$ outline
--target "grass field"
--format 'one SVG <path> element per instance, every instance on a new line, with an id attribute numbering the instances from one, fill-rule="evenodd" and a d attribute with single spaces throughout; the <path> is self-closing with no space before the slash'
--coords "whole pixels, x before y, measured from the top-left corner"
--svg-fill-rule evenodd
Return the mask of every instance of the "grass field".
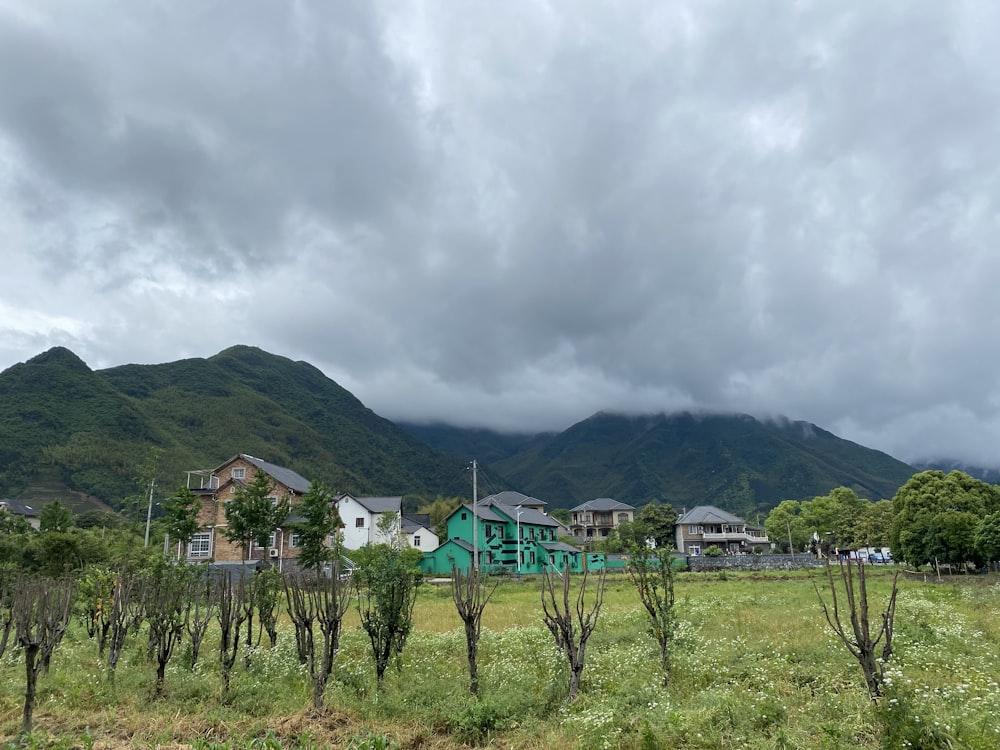
<path id="1" fill-rule="evenodd" d="M 95 748 L 321 748 L 457 748 L 468 744 L 502 748 L 862 748 L 899 747 L 995 749 L 1000 743 L 1000 583 L 968 577 L 947 583 L 900 580 L 895 644 L 887 695 L 876 712 L 868 699 L 860 669 L 823 621 L 813 583 L 822 571 L 767 575 L 680 574 L 677 585 L 675 664 L 669 688 L 660 687 L 657 650 L 632 586 L 624 579 L 609 580 L 605 604 L 589 648 L 581 695 L 573 705 L 564 705 L 568 671 L 540 617 L 539 582 L 504 582 L 486 610 L 480 655 L 481 699 L 468 696 L 463 634 L 447 587 L 421 586 L 413 629 L 399 670 L 390 669 L 381 695 L 375 692 L 372 659 L 355 610 L 346 622 L 343 643 L 322 713 L 311 711 L 308 679 L 297 662 L 290 624 L 285 621 L 277 649 L 255 648 L 248 668 L 237 667 L 229 699 L 222 701 L 217 656 L 209 641 L 194 672 L 188 669 L 183 647 L 168 669 L 165 698 L 153 700 L 155 666 L 145 662 L 145 633 L 129 644 L 113 681 L 97 658 L 96 646 L 76 622 L 53 657 L 51 672 L 40 680 L 34 735 L 17 739 L 24 685 L 22 661 L 10 649 L 0 664 L 0 732 L 10 747 Z M 878 571 L 870 587 L 879 604 L 889 591 L 888 571 Z"/>

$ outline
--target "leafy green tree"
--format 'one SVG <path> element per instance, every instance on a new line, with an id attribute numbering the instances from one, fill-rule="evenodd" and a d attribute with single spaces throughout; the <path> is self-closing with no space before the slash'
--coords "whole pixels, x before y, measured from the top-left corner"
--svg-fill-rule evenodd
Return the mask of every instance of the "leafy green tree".
<path id="1" fill-rule="evenodd" d="M 568 526 L 571 522 L 571 515 L 569 509 L 565 508 L 553 508 L 549 514 L 552 518 Z"/>
<path id="2" fill-rule="evenodd" d="M 981 559 L 987 562 L 994 562 L 1000 560 L 1000 510 L 982 518 L 977 527 L 975 539 L 976 548 Z"/>
<path id="3" fill-rule="evenodd" d="M 290 508 L 287 498 L 276 499 L 272 495 L 274 487 L 270 476 L 262 471 L 257 471 L 249 483 L 237 489 L 232 500 L 225 504 L 225 514 L 228 526 L 222 532 L 227 540 L 240 545 L 244 559 L 249 559 L 250 547 L 254 543 L 261 547 L 266 546 L 270 534 L 282 525 L 289 514 Z"/>
<path id="4" fill-rule="evenodd" d="M 342 524 L 332 491 L 320 482 L 313 482 L 307 492 L 296 507 L 296 512 L 303 520 L 293 526 L 293 531 L 298 535 L 299 565 L 305 569 L 319 571 L 326 563 L 330 562 L 333 551 L 327 541 L 334 535 Z"/>
<path id="5" fill-rule="evenodd" d="M 439 494 L 433 502 L 421 506 L 418 512 L 422 514 L 428 514 L 430 517 L 430 524 L 435 534 L 441 539 L 447 538 L 446 518 L 464 502 L 463 498 L 457 497 L 445 498 Z"/>
<path id="6" fill-rule="evenodd" d="M 801 502 L 794 500 L 784 500 L 769 513 L 764 525 L 766 534 L 771 541 L 786 549 L 790 541 L 796 550 L 803 551 L 808 545 L 811 537 L 811 533 L 801 512 Z"/>
<path id="7" fill-rule="evenodd" d="M 917 473 L 900 488 L 893 499 L 894 517 L 890 533 L 890 547 L 895 557 L 917 565 L 935 561 L 944 563 L 983 562 L 983 558 L 976 544 L 976 533 L 982 518 L 1000 511 L 1000 487 L 988 484 L 959 471 L 953 471 L 948 474 L 936 470 Z"/>
<path id="8" fill-rule="evenodd" d="M 857 546 L 885 547 L 889 546 L 890 536 L 890 530 L 893 522 L 894 512 L 892 500 L 881 500 L 867 506 L 864 510 L 855 527 L 855 540 Z"/>
<path id="9" fill-rule="evenodd" d="M 854 491 L 846 487 L 837 487 L 827 495 L 815 497 L 811 500 L 801 503 L 801 514 L 809 531 L 816 534 L 822 539 L 832 537 L 836 545 L 843 548 L 851 548 L 858 545 L 857 525 L 867 507 L 871 505 L 870 501 L 858 497 Z"/>
<path id="10" fill-rule="evenodd" d="M 397 656 L 397 667 L 407 638 L 413 627 L 413 612 L 420 575 L 416 563 L 419 558 L 419 550 L 400 549 L 386 544 L 367 545 L 355 553 L 356 564 L 353 576 L 356 584 L 358 607 L 362 628 L 369 637 L 375 664 L 377 688 L 381 691 L 385 672 L 393 656 Z M 418 552 L 417 558 L 407 552 Z"/>
<path id="11" fill-rule="evenodd" d="M 657 547 L 669 547 L 673 545 L 675 538 L 674 525 L 678 515 L 671 505 L 667 504 L 649 503 L 640 510 L 634 521 L 633 528 L 636 535 L 642 535 L 642 539 L 652 539 Z"/>
<path id="12" fill-rule="evenodd" d="M 166 500 L 163 506 L 165 514 L 164 520 L 169 538 L 182 545 L 188 544 L 201 527 L 198 517 L 201 506 L 201 502 L 197 495 L 185 486 L 181 486 L 173 495 Z"/>
<path id="13" fill-rule="evenodd" d="M 40 532 L 65 532 L 73 527 L 73 516 L 72 511 L 58 500 L 54 500 L 44 505 L 39 514 L 40 528 Z"/>
<path id="14" fill-rule="evenodd" d="M 30 524 L 21 516 L 11 512 L 5 508 L 0 508 L 0 533 L 7 535 L 25 534 L 29 534 L 34 531 Z"/>

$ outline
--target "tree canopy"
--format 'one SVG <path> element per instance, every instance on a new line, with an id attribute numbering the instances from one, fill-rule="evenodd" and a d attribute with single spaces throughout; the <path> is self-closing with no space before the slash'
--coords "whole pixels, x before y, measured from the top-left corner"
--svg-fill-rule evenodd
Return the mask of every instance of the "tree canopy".
<path id="1" fill-rule="evenodd" d="M 1000 488 L 981 481 L 959 471 L 953 471 L 947 474 L 934 470 L 918 473 L 900 488 L 893 499 L 894 517 L 890 532 L 890 547 L 897 558 L 917 565 L 935 561 L 946 563 L 960 563 L 971 561 L 981 565 L 988 557 L 987 550 L 977 545 L 977 538 L 988 539 L 988 533 L 979 534 L 982 519 L 1000 512 Z"/>
<path id="2" fill-rule="evenodd" d="M 232 500 L 226 503 L 225 514 L 228 525 L 222 532 L 229 541 L 240 544 L 244 559 L 248 558 L 251 544 L 255 543 L 261 547 L 266 546 L 270 533 L 282 525 L 290 510 L 287 498 L 277 499 L 272 496 L 273 484 L 271 477 L 262 471 L 257 471 L 249 483 L 237 489 Z"/>

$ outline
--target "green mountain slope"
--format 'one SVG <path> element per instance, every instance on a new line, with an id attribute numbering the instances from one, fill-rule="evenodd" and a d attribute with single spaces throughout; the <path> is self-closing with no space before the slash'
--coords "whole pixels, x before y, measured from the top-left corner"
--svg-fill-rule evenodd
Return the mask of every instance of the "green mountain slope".
<path id="1" fill-rule="evenodd" d="M 444 456 L 376 414 L 311 365 L 276 356 L 251 347 L 236 346 L 207 359 L 190 359 L 159 365 L 130 365 L 93 372 L 68 350 L 56 349 L 0 373 L 0 467 L 0 494 L 22 494 L 55 468 L 68 489 L 85 492 L 121 508 L 126 498 L 141 494 L 140 477 L 152 474 L 166 492 L 183 482 L 186 470 L 211 468 L 239 452 L 253 454 L 345 491 L 368 494 L 459 494 L 469 482 L 461 460 Z"/>
<path id="2" fill-rule="evenodd" d="M 799 499 L 824 494 L 836 486 L 850 486 L 860 495 L 874 499 L 889 497 L 914 473 L 913 468 L 883 453 L 846 441 L 809 423 L 784 420 L 763 422 L 746 415 L 703 415 L 681 414 L 634 417 L 600 413 L 529 449 L 497 460 L 492 466 L 520 490 L 546 500 L 553 507 L 569 507 L 592 498 L 606 496 L 638 506 L 655 499 L 670 503 L 677 509 L 710 503 L 752 519 L 784 499 Z M 452 447 L 460 438 L 452 434 L 447 443 Z M 431 444 L 442 448 L 444 439 Z"/>

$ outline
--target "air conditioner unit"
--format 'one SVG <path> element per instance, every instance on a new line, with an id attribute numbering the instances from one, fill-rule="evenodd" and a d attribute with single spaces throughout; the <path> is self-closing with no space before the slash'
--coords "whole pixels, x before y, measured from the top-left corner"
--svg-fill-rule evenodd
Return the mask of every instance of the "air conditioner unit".
<path id="1" fill-rule="evenodd" d="M 279 552 L 278 548 L 269 548 L 268 553 L 269 557 L 272 558 L 276 558 L 279 556 Z"/>

